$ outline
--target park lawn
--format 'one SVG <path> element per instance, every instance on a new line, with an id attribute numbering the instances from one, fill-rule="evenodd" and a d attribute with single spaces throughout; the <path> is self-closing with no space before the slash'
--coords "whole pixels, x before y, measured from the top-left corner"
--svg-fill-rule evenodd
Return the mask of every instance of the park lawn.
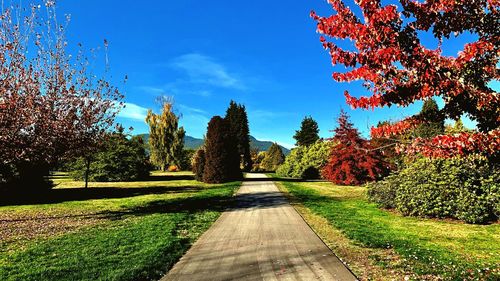
<path id="1" fill-rule="evenodd" d="M 500 224 L 482 225 L 472 225 L 450 220 L 441 220 L 404 217 L 394 212 L 380 209 L 374 204 L 368 202 L 366 198 L 366 188 L 337 186 L 327 182 L 300 182 L 276 179 L 281 190 L 288 194 L 304 218 L 336 253 L 343 259 L 360 278 L 366 280 L 401 280 L 405 278 L 420 280 L 500 280 Z"/>
<path id="2" fill-rule="evenodd" d="M 4 198 L 0 199 L 0 280 L 146 280 L 157 279 L 167 272 L 192 244 L 218 217 L 231 201 L 233 193 L 240 186 L 240 182 L 212 185 L 196 182 L 191 173 L 154 173 L 149 181 L 110 183 L 91 183 L 89 189 L 80 188 L 84 183 L 70 180 L 62 174 L 56 174 L 54 180 L 58 185 L 46 195 L 9 200 Z"/>

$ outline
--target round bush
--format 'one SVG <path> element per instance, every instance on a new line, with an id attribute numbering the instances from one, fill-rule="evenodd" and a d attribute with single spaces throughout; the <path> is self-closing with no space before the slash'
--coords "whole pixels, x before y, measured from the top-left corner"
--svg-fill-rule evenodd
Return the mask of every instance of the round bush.
<path id="1" fill-rule="evenodd" d="M 368 185 L 368 195 L 371 201 L 378 203 L 381 207 L 398 209 L 403 215 L 413 216 L 445 218 L 455 218 L 471 223 L 484 223 L 498 219 L 498 207 L 500 200 L 499 184 L 500 180 L 500 172 L 484 158 L 472 156 L 467 158 L 439 159 L 429 159 L 423 158 L 419 159 L 396 175 L 389 176 L 385 180 Z"/>

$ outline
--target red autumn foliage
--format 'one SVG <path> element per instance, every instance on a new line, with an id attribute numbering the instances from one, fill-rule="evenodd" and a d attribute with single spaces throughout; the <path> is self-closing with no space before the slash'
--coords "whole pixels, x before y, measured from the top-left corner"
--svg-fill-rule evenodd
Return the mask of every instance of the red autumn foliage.
<path id="1" fill-rule="evenodd" d="M 334 130 L 335 134 L 332 140 L 337 144 L 332 149 L 328 163 L 322 170 L 322 174 L 324 178 L 336 184 L 347 185 L 358 185 L 366 182 L 375 180 L 387 174 L 390 169 L 390 165 L 382 160 L 379 150 L 374 150 L 368 141 L 362 138 L 357 130 L 349 120 L 348 116 L 343 110 L 338 120 L 339 126 Z"/>
<path id="2" fill-rule="evenodd" d="M 499 33 L 500 11 L 500 0 L 428 0 L 424 1 L 400 0 L 403 10 L 400 14 L 396 5 L 382 5 L 380 0 L 356 0 L 363 14 L 363 19 L 358 18 L 350 8 L 346 6 L 342 0 L 327 0 L 337 13 L 328 17 L 320 17 L 313 11 L 310 16 L 317 21 L 317 31 L 322 34 L 320 41 L 330 54 L 333 65 L 342 64 L 350 69 L 346 73 L 335 72 L 332 77 L 339 82 L 362 80 L 373 95 L 366 97 L 353 97 L 346 90 L 345 95 L 347 103 L 353 107 L 365 109 L 395 105 L 406 106 L 418 100 L 423 100 L 439 95 L 446 104 L 441 111 L 442 117 L 456 120 L 464 113 L 477 122 L 480 133 L 469 133 L 454 137 L 438 137 L 431 141 L 417 140 L 405 150 L 412 153 L 421 152 L 432 157 L 448 157 L 460 154 L 479 152 L 489 155 L 493 151 L 500 151 L 498 140 L 500 121 L 500 95 L 488 86 L 488 82 L 500 79 L 500 72 L 497 66 L 500 59 L 500 37 Z M 478 40 L 464 45 L 463 50 L 455 57 L 445 56 L 442 52 L 443 39 L 458 35 L 467 32 L 477 36 Z M 373 137 L 382 137 L 401 133 L 414 127 L 417 123 L 427 121 L 409 117 L 401 122 L 372 130 Z M 429 49 L 421 43 L 417 33 L 430 31 L 439 42 L 437 49 Z M 325 36 L 335 39 L 352 39 L 356 51 L 345 50 L 326 40 Z"/>

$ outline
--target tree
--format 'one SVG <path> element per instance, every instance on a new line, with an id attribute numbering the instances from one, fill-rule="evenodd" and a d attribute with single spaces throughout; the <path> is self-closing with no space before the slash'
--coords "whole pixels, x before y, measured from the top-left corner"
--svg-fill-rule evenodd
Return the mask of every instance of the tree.
<path id="1" fill-rule="evenodd" d="M 252 162 L 250 152 L 250 143 L 249 130 L 248 119 L 245 107 L 246 106 L 238 104 L 231 100 L 230 104 L 226 112 L 225 120 L 228 120 L 231 128 L 231 133 L 235 138 L 237 142 L 238 152 L 241 158 L 240 162 L 242 167 L 244 171 L 250 171 L 252 167 Z"/>
<path id="2" fill-rule="evenodd" d="M 77 160 L 73 166 L 72 176 L 76 179 L 80 180 L 86 178 L 91 181 L 107 182 L 110 181 L 130 181 L 144 179 L 149 176 L 149 164 L 141 137 L 135 136 L 129 139 L 124 132 L 122 127 L 118 128 L 117 132 L 109 133 L 106 137 L 100 149 L 91 156 L 92 161 L 89 167 L 89 173 L 87 173 L 87 159 L 82 157 Z"/>
<path id="3" fill-rule="evenodd" d="M 204 168 L 203 181 L 207 183 L 220 183 L 240 179 L 242 175 L 239 164 L 240 157 L 239 156 L 236 142 L 233 135 L 232 135 L 229 122 L 219 116 L 214 116 L 209 122 L 207 131 L 205 147 L 205 163 Z"/>
<path id="4" fill-rule="evenodd" d="M 465 113 L 478 123 L 479 132 L 463 133 L 456 135 L 440 135 L 430 139 L 416 138 L 411 145 L 403 147 L 407 153 L 422 153 L 427 156 L 436 157 L 449 157 L 477 153 L 482 153 L 489 157 L 494 157 L 500 150 L 500 95 L 489 86 L 489 82 L 498 79 L 498 65 L 500 53 L 500 36 L 498 36 L 498 19 L 500 2 L 488 0 L 469 1 L 461 0 L 443 0 L 427 1 L 400 0 L 403 10 L 401 14 L 395 5 L 381 5 L 380 0 L 357 1 L 364 16 L 363 22 L 342 0 L 329 0 L 336 14 L 328 17 L 320 17 L 314 11 L 310 14 L 317 22 L 317 32 L 335 39 L 350 39 L 356 50 L 345 50 L 321 36 L 320 41 L 329 52 L 334 65 L 341 64 L 351 69 L 344 73 L 335 72 L 332 77 L 339 82 L 363 80 L 365 85 L 373 94 L 368 97 L 353 97 L 346 90 L 345 95 L 347 103 L 355 108 L 371 108 L 395 105 L 406 106 L 417 100 L 424 100 L 438 95 L 446 102 L 440 113 L 443 119 L 449 118 L 456 120 Z M 372 128 L 372 137 L 386 137 L 406 131 L 427 120 L 423 120 L 418 116 L 413 116 L 395 124 L 379 128 Z M 458 35 L 465 32 L 472 33 L 478 40 L 466 44 L 456 57 L 445 56 L 442 51 L 443 39 Z M 430 31 L 439 43 L 437 49 L 429 49 L 422 44 L 419 35 Z"/>
<path id="5" fill-rule="evenodd" d="M 302 121 L 300 130 L 296 131 L 294 138 L 296 141 L 296 145 L 299 146 L 307 146 L 313 144 L 318 140 L 319 140 L 319 130 L 317 122 L 310 116 L 306 116 Z"/>
<path id="6" fill-rule="evenodd" d="M 2 11 L 0 26 L 0 119 L 0 184 L 13 187 L 38 188 L 46 183 L 44 179 L 50 169 L 60 158 L 87 155 L 93 150 L 113 124 L 115 118 L 123 104 L 121 93 L 104 78 L 97 80 L 87 69 L 89 62 L 81 49 L 78 55 L 73 57 L 66 52 L 65 24 L 57 20 L 54 1 L 46 2 L 47 15 L 41 15 L 39 6 L 32 5 L 26 16 L 23 8 L 10 7 Z M 103 46 L 107 49 L 108 45 L 106 41 Z"/>
<path id="7" fill-rule="evenodd" d="M 260 151 L 257 149 L 252 149 L 251 151 L 252 163 L 252 167 L 251 171 L 254 172 L 259 172 L 264 170 L 261 167 L 262 160 L 265 159 L 267 152 L 265 151 Z"/>
<path id="8" fill-rule="evenodd" d="M 282 177 L 287 177 L 309 179 L 317 179 L 321 177 L 321 171 L 328 162 L 331 150 L 334 145 L 333 141 L 317 140 L 314 144 L 307 146 L 300 146 L 293 149 L 290 154 L 286 156 L 284 163 L 277 169 L 276 174 Z"/>
<path id="9" fill-rule="evenodd" d="M 419 124 L 414 130 L 416 137 L 425 138 L 432 138 L 438 135 L 442 135 L 444 132 L 444 120 L 440 114 L 438 106 L 434 99 L 429 99 L 424 102 L 421 112 L 419 113 L 419 117 L 423 120 L 427 120 L 429 121 Z"/>
<path id="10" fill-rule="evenodd" d="M 323 169 L 322 174 L 324 178 L 336 184 L 347 185 L 358 185 L 366 182 L 375 180 L 387 174 L 389 170 L 389 165 L 383 161 L 381 156 L 378 150 L 373 149 L 369 142 L 361 138 L 360 134 L 350 121 L 348 115 L 342 110 L 338 120 L 338 126 L 334 131 L 333 141 L 338 144 L 332 148 L 330 155 L 329 161 Z"/>
<path id="11" fill-rule="evenodd" d="M 453 125 L 447 125 L 445 128 L 445 130 L 446 134 L 451 135 L 461 134 L 461 133 L 465 132 L 469 132 L 473 131 L 465 127 L 461 119 L 457 119 Z"/>
<path id="12" fill-rule="evenodd" d="M 173 103 L 170 98 L 160 97 L 159 101 L 162 106 L 162 112 L 158 115 L 149 110 L 147 115 L 146 120 L 150 128 L 149 141 L 151 163 L 158 167 L 163 171 L 166 171 L 169 166 L 172 165 L 180 166 L 182 162 L 185 132 L 183 127 L 178 128 L 179 118 L 173 111 Z"/>
<path id="13" fill-rule="evenodd" d="M 206 159 L 205 158 L 205 151 L 202 147 L 196 151 L 196 152 L 193 159 L 192 166 L 193 172 L 197 181 L 203 181 L 204 170 L 205 166 Z"/>
<path id="14" fill-rule="evenodd" d="M 395 136 L 391 138 L 377 137 L 372 137 L 370 140 L 370 144 L 373 148 L 378 150 L 382 156 L 383 160 L 388 163 L 391 170 L 396 170 L 402 167 L 404 162 L 403 155 L 397 153 L 396 149 L 396 145 L 405 139 L 410 139 L 411 136 L 409 134 L 403 135 Z M 377 127 L 378 128 L 389 125 L 391 123 L 388 121 L 381 121 L 383 122 L 378 122 Z"/>
<path id="15" fill-rule="evenodd" d="M 276 143 L 273 143 L 269 148 L 264 158 L 261 163 L 260 168 L 264 170 L 265 171 L 276 171 L 280 165 L 284 163 L 285 159 L 285 157 L 282 151 L 280 146 Z"/>

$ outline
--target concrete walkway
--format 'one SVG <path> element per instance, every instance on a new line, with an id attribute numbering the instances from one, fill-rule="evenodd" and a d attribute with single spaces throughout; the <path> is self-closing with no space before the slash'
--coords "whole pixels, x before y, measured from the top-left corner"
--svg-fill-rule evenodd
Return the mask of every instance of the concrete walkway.
<path id="1" fill-rule="evenodd" d="M 186 280 L 190 281 L 205 280 L 357 280 L 354 276 L 320 239 L 316 235 L 280 192 L 274 184 L 261 174 L 250 174 L 236 195 L 237 205 L 234 209 L 224 212 L 211 228 L 198 239 L 191 248 L 170 271 L 162 280 Z"/>

